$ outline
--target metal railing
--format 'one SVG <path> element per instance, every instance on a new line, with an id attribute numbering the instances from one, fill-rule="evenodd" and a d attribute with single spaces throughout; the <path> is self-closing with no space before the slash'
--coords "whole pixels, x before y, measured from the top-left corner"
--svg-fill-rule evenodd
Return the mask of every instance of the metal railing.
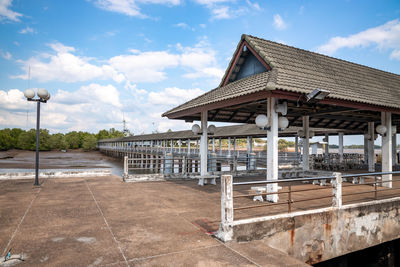
<path id="1" fill-rule="evenodd" d="M 268 181 L 255 181 L 233 182 L 232 175 L 221 175 L 221 214 L 222 226 L 230 225 L 234 220 L 234 212 L 245 211 L 251 216 L 252 212 L 250 210 L 257 209 L 261 210 L 261 215 L 255 211 L 256 217 L 284 213 L 291 213 L 293 210 L 293 205 L 299 203 L 306 203 L 297 208 L 302 211 L 315 208 L 331 207 L 342 208 L 343 202 L 348 203 L 364 202 L 393 197 L 385 192 L 397 190 L 394 196 L 400 196 L 400 177 L 392 177 L 393 174 L 400 174 L 400 171 L 384 172 L 353 174 L 344 174 L 337 172 L 332 175 L 327 176 L 272 180 Z M 287 206 L 287 209 L 276 209 L 273 211 L 269 209 L 265 212 L 262 208 L 270 208 L 275 206 Z M 250 186 L 261 185 L 260 187 L 252 187 Z M 256 200 L 262 201 L 261 203 L 257 202 L 254 204 Z M 267 202 L 263 204 L 265 197 Z M 282 186 L 280 191 L 278 186 Z"/>
<path id="2" fill-rule="evenodd" d="M 141 153 L 137 153 L 130 157 L 124 155 L 124 176 L 128 175 L 129 173 L 140 174 L 156 173 L 163 174 L 180 174 L 184 175 L 191 174 L 195 174 L 200 172 L 200 157 L 197 155 L 184 155 L 172 153 L 149 154 Z M 266 166 L 266 158 L 257 157 L 253 154 L 246 154 L 239 156 L 218 156 L 214 153 L 210 153 L 208 156 L 208 172 L 213 174 L 232 173 L 236 174 L 242 172 L 248 172 L 260 170 L 265 172 Z M 299 163 L 296 157 L 284 155 L 286 156 L 278 156 L 278 162 L 282 168 L 298 168 Z"/>
<path id="3" fill-rule="evenodd" d="M 146 155 L 142 154 L 142 157 L 134 158 L 128 158 L 126 155 L 124 158 L 124 170 L 123 174 L 125 178 L 130 174 L 143 174 L 147 173 L 168 174 L 180 174 L 184 175 L 189 174 L 195 174 L 200 173 L 200 159 L 197 157 L 191 157 L 181 156 L 181 157 L 169 155 L 159 155 L 161 156 Z"/>

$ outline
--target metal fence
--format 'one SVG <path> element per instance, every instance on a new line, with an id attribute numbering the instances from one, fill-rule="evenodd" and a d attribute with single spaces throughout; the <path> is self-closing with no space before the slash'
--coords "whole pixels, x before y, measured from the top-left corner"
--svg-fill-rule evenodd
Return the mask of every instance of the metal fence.
<path id="1" fill-rule="evenodd" d="M 190 174 L 196 174 L 200 173 L 200 159 L 199 155 L 185 155 L 172 153 L 154 154 L 137 153 L 132 156 L 124 156 L 124 176 L 131 174 L 147 174 L 151 173 L 156 174 L 180 174 L 184 176 Z M 215 174 L 232 173 L 236 174 L 242 172 L 265 171 L 266 167 L 266 157 L 259 157 L 255 154 L 248 154 L 220 156 L 213 153 L 208 154 L 208 167 L 207 172 Z M 285 154 L 283 155 L 279 155 L 278 160 L 279 164 L 283 169 L 288 167 L 295 168 L 299 166 L 298 158 L 292 154 Z"/>
<path id="2" fill-rule="evenodd" d="M 400 174 L 400 171 L 384 172 L 353 174 L 344 174 L 337 172 L 330 176 L 297 178 L 291 179 L 281 179 L 273 181 L 255 181 L 233 182 L 232 175 L 221 175 L 221 217 L 222 225 L 229 225 L 234 222 L 234 213 L 246 211 L 248 217 L 253 218 L 269 215 L 293 212 L 293 208 L 295 204 L 302 203 L 297 209 L 303 211 L 309 209 L 328 207 L 334 207 L 341 208 L 344 202 L 347 204 L 352 203 L 363 202 L 396 196 L 400 196 L 400 177 L 390 177 L 394 174 Z M 251 210 L 260 210 L 252 213 Z M 282 206 L 287 208 L 274 208 Z M 393 191 L 394 195 L 387 192 Z M 265 199 L 268 201 L 264 204 Z M 278 191 L 278 186 L 281 187 Z"/>

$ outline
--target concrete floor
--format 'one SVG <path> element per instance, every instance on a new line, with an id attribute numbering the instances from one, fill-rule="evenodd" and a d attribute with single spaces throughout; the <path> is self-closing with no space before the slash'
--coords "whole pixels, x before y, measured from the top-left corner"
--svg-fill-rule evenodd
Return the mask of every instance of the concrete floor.
<path id="1" fill-rule="evenodd" d="M 12 254 L 24 254 L 25 261 L 16 264 L 31 266 L 303 266 L 304 264 L 264 244 L 262 240 L 245 243 L 233 243 L 224 244 L 211 236 L 210 232 L 217 230 L 220 218 L 220 195 L 219 186 L 198 187 L 194 181 L 165 182 L 123 183 L 120 178 L 113 176 L 96 178 L 50 179 L 41 180 L 42 184 L 38 188 L 33 186 L 33 180 L 0 181 L 0 252 L 2 257 L 12 247 Z"/>

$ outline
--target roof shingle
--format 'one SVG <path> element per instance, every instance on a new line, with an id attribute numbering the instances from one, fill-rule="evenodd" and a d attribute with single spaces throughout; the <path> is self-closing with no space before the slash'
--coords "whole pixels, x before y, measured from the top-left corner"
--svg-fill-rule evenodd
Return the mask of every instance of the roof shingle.
<path id="1" fill-rule="evenodd" d="M 265 90 L 284 90 L 299 93 L 308 93 L 317 88 L 330 91 L 329 98 L 400 109 L 400 75 L 395 74 L 308 51 L 243 34 L 242 38 L 257 52 L 260 57 L 272 67 L 271 71 L 258 74 L 219 87 L 164 113 L 163 117 L 174 113 L 201 106 Z M 229 67 L 235 63 L 232 59 L 223 79 L 229 74 Z"/>

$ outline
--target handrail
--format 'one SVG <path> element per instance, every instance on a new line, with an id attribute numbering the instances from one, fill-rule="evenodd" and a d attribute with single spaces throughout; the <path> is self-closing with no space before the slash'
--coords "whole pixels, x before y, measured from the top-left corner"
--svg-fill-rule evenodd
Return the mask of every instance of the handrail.
<path id="1" fill-rule="evenodd" d="M 305 181 L 322 180 L 333 179 L 336 177 L 334 176 L 325 176 L 321 177 L 313 177 L 299 178 L 287 179 L 283 179 L 259 181 L 240 182 L 233 183 L 234 187 L 236 185 L 243 185 L 262 184 L 268 184 L 281 183 L 298 182 Z"/>
<path id="2" fill-rule="evenodd" d="M 234 187 L 236 185 L 244 185 L 261 184 L 265 184 L 284 183 L 295 182 L 319 180 L 324 180 L 333 179 L 336 177 L 334 176 L 323 176 L 321 177 L 306 177 L 302 178 L 286 179 L 269 180 L 261 181 L 257 181 L 239 182 L 233 183 Z M 372 173 L 354 174 L 342 174 L 342 178 L 356 177 L 367 176 L 383 175 L 394 174 L 400 174 L 400 171 L 394 171 L 390 172 L 376 172 Z"/>

